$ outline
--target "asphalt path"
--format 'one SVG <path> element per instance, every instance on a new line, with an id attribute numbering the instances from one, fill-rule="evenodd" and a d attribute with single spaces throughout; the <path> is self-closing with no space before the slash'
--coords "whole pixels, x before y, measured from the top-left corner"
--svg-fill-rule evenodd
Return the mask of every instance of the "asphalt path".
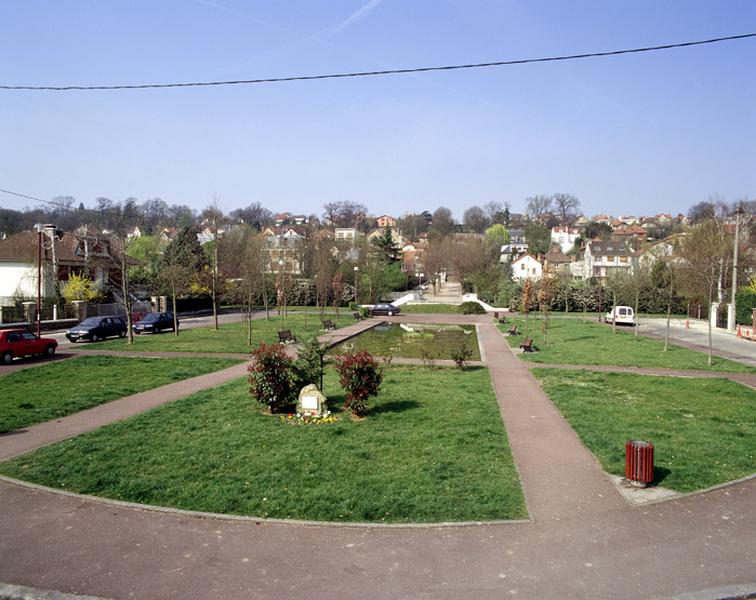
<path id="1" fill-rule="evenodd" d="M 725 358 L 738 361 L 756 368 L 756 342 L 736 337 L 734 334 L 715 329 L 712 332 L 712 346 L 716 354 Z M 670 325 L 670 340 L 674 343 L 704 352 L 708 351 L 708 327 L 699 321 L 689 321 L 689 327 L 685 327 L 685 320 L 677 319 L 672 319 Z M 666 330 L 666 318 L 645 318 L 641 317 L 639 321 L 639 332 L 654 337 L 664 338 Z"/>

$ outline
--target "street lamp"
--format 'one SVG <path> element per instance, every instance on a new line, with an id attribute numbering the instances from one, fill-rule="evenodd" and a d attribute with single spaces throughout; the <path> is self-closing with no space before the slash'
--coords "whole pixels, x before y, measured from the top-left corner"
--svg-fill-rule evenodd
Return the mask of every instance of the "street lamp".
<path id="1" fill-rule="evenodd" d="M 355 296 L 355 304 L 358 304 L 358 277 L 359 267 L 355 265 L 353 269 L 355 274 L 354 280 Z"/>

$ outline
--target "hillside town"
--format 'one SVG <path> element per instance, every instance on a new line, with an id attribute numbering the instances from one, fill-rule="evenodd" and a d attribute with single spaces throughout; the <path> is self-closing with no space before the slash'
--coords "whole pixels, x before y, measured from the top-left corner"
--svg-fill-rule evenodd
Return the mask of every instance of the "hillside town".
<path id="1" fill-rule="evenodd" d="M 363 204 L 345 201 L 326 204 L 322 216 L 286 212 L 274 213 L 257 203 L 225 214 L 213 204 L 200 213 L 154 200 L 138 204 L 133 198 L 121 203 L 99 198 L 97 209 L 75 208 L 72 199 L 56 198 L 49 208 L 26 211 L 0 210 L 0 302 L 6 323 L 34 303 L 37 292 L 37 263 L 41 260 L 42 319 L 71 313 L 72 302 L 95 301 L 109 304 L 122 314 L 132 305 L 125 299 L 153 308 L 169 286 L 177 292 L 177 307 L 189 310 L 219 304 L 276 304 L 285 292 L 287 304 L 372 304 L 401 296 L 405 291 L 418 290 L 418 299 L 431 298 L 439 283 L 450 277 L 457 279 L 464 291 L 489 306 L 517 310 L 523 306 L 523 292 L 527 286 L 529 309 L 537 311 L 539 282 L 545 277 L 559 282 L 547 304 L 568 311 L 599 311 L 614 298 L 646 312 L 685 312 L 705 317 L 713 304 L 722 313 L 717 322 L 732 329 L 737 317 L 726 313 L 732 285 L 733 239 L 737 230 L 739 284 L 747 287 L 756 266 L 754 202 L 702 201 L 692 206 L 687 214 L 625 215 L 582 215 L 578 198 L 568 194 L 526 198 L 524 213 L 511 212 L 509 203 L 469 207 L 458 223 L 446 207 L 416 213 L 371 215 Z M 695 257 L 693 241 L 712 223 L 719 235 L 717 255 Z M 187 269 L 178 285 L 169 275 L 177 271 L 166 260 L 166 249 L 181 246 Z M 714 261 L 713 282 L 703 281 L 701 260 Z M 678 271 L 669 294 L 663 284 L 662 269 Z M 745 298 L 740 315 L 744 324 L 750 320 L 750 301 Z"/>

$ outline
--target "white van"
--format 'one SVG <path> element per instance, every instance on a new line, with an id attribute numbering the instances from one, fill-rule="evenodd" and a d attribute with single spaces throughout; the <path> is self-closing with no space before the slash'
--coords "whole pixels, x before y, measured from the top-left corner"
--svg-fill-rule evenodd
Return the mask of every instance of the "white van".
<path id="1" fill-rule="evenodd" d="M 630 325 L 635 325 L 635 320 L 633 308 L 626 306 L 615 306 L 610 312 L 605 313 L 605 322 Z"/>

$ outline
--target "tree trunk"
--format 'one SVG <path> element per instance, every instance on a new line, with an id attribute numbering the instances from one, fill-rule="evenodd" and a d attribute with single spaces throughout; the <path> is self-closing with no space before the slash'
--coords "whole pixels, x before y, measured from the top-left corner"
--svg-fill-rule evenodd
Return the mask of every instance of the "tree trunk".
<path id="1" fill-rule="evenodd" d="M 670 286 L 668 299 L 667 314 L 666 329 L 665 338 L 664 351 L 667 351 L 669 346 L 670 333 L 671 311 L 673 295 L 673 285 L 672 280 L 670 275 Z"/>
<path id="2" fill-rule="evenodd" d="M 270 321 L 269 306 L 267 292 L 266 278 L 264 272 L 262 275 L 262 279 L 263 299 L 266 316 L 266 320 Z"/>
<path id="3" fill-rule="evenodd" d="M 212 304 L 214 324 L 214 328 L 216 331 L 219 329 L 217 304 L 218 270 L 218 239 L 217 226 L 215 229 L 214 241 L 213 258 L 214 259 L 212 278 Z"/>
<path id="4" fill-rule="evenodd" d="M 710 367 L 712 364 L 712 352 L 713 348 L 712 335 L 712 319 L 711 308 L 713 292 L 713 286 L 714 285 L 710 284 L 709 295 L 709 307 L 708 330 L 708 352 L 707 363 Z M 718 317 L 715 315 L 715 319 Z"/>
<path id="5" fill-rule="evenodd" d="M 121 249 L 121 280 L 122 293 L 126 310 L 127 330 L 127 344 L 132 345 L 134 342 L 134 335 L 132 327 L 132 304 L 129 293 L 128 270 L 125 249 L 123 246 Z"/>
<path id="6" fill-rule="evenodd" d="M 639 334 L 638 328 L 639 330 L 639 319 L 638 315 L 639 301 L 639 297 L 640 293 L 639 289 L 636 289 L 635 300 L 634 313 L 635 327 L 634 336 L 637 341 Z"/>
<path id="7" fill-rule="evenodd" d="M 616 313 L 613 312 L 616 308 L 617 304 L 616 297 L 616 291 L 613 290 L 612 293 L 613 301 L 612 316 L 612 330 L 613 334 L 616 334 Z"/>
<path id="8" fill-rule="evenodd" d="M 176 296 L 175 285 L 172 285 L 172 306 L 173 310 L 174 328 L 175 337 L 179 337 L 179 333 L 178 320 L 176 308 Z"/>
<path id="9" fill-rule="evenodd" d="M 247 305 L 247 321 L 248 345 L 251 346 L 252 344 L 252 290 L 248 290 Z"/>

